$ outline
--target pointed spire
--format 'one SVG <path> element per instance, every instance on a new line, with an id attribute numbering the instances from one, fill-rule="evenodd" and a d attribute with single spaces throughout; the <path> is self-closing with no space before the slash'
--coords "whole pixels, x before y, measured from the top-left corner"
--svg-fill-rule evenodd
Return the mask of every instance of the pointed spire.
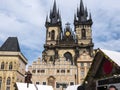
<path id="1" fill-rule="evenodd" d="M 83 15 L 84 15 L 84 8 L 83 1 L 81 0 L 80 3 L 80 14 Z"/>
<path id="2" fill-rule="evenodd" d="M 92 17 L 90 12 L 89 16 L 89 20 L 92 20 Z"/>
<path id="3" fill-rule="evenodd" d="M 92 21 L 91 12 L 89 15 L 89 19 L 88 16 L 88 12 L 87 7 L 84 7 L 83 0 L 80 0 L 80 5 L 77 9 L 77 12 L 75 16 L 74 14 L 74 25 L 84 24 L 88 24 L 92 25 Z"/>
<path id="4" fill-rule="evenodd" d="M 59 14 L 59 10 L 58 8 L 58 12 L 57 15 L 59 19 L 60 12 Z"/>
<path id="5" fill-rule="evenodd" d="M 57 10 L 56 1 L 57 0 L 54 0 L 53 8 L 54 9 L 50 10 L 50 23 L 53 24 L 58 24 L 61 19 L 60 18 L 59 10 Z"/>
<path id="6" fill-rule="evenodd" d="M 54 0 L 53 8 L 50 10 L 49 19 L 46 18 L 46 23 L 48 20 L 49 23 L 45 26 L 47 26 L 50 25 L 48 26 L 53 25 L 60 25 L 61 27 L 61 17 L 59 11 L 59 9 L 57 9 L 56 0 Z"/>
<path id="7" fill-rule="evenodd" d="M 54 0 L 53 11 L 54 14 L 58 13 L 57 12 L 56 1 L 57 0 Z"/>
<path id="8" fill-rule="evenodd" d="M 60 22 L 61 20 L 61 16 L 59 12 L 59 8 L 58 11 L 58 12 L 57 16 L 59 20 Z"/>

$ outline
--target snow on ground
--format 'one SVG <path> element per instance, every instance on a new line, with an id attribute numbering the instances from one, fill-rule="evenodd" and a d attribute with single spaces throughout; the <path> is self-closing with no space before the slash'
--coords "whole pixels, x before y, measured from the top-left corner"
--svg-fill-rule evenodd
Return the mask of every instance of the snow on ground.
<path id="1" fill-rule="evenodd" d="M 73 86 L 69 86 L 65 89 L 68 90 L 77 90 L 78 86 L 81 86 L 79 85 L 71 85 Z"/>

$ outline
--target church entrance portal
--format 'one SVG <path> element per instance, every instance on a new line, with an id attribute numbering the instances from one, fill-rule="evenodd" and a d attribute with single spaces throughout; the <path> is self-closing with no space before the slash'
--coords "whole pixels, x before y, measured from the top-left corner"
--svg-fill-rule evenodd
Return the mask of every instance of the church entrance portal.
<path id="1" fill-rule="evenodd" d="M 48 79 L 48 85 L 52 86 L 54 89 L 55 83 L 55 78 L 52 76 L 51 75 Z"/>

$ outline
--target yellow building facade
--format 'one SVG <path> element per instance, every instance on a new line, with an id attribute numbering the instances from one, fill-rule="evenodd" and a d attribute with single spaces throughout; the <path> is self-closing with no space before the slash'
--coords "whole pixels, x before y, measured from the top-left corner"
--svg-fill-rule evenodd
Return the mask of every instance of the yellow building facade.
<path id="1" fill-rule="evenodd" d="M 3 45 L 1 46 L 0 51 L 0 90 L 15 90 L 15 83 L 18 82 L 24 82 L 25 69 L 26 69 L 27 60 L 24 56 L 20 51 L 19 45 L 18 41 L 16 37 L 9 37 Z"/>

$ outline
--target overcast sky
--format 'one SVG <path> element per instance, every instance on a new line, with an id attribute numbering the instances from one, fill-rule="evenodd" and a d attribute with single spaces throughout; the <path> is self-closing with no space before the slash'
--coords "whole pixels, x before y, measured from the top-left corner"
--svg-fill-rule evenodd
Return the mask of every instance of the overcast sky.
<path id="1" fill-rule="evenodd" d="M 41 57 L 41 54 L 43 50 L 43 45 L 45 41 L 46 29 L 44 25 L 45 25 L 45 23 L 46 15 L 49 14 L 51 8 L 52 8 L 54 0 L 0 0 L 0 45 L 2 45 L 8 37 L 18 37 L 21 49 L 21 50 L 26 57 L 29 61 L 31 64 L 31 62 L 39 57 Z M 112 50 L 120 51 L 120 0 L 83 0 L 85 6 L 87 6 L 89 12 L 91 12 L 93 20 L 93 22 L 94 22 L 92 27 L 93 35 L 93 41 L 95 45 L 94 49 L 95 48 L 101 48 L 105 49 Z M 66 22 L 67 22 L 71 23 L 71 27 L 73 28 L 73 25 L 74 13 L 76 13 L 77 6 L 79 6 L 80 2 L 80 0 L 56 0 L 57 4 L 58 9 L 59 8 L 62 18 L 62 19 L 63 28 Z"/>

